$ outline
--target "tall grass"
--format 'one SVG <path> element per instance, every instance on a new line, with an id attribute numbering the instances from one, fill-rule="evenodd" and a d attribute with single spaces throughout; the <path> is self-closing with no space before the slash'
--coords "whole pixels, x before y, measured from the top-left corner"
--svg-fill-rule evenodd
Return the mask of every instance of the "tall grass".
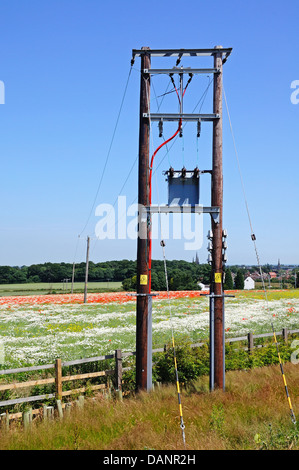
<path id="1" fill-rule="evenodd" d="M 186 448 L 191 450 L 214 449 L 238 450 L 253 449 L 299 449 L 299 427 L 293 425 L 290 418 L 288 405 L 279 367 L 272 366 L 248 371 L 235 371 L 226 373 L 226 391 L 208 392 L 208 377 L 203 377 L 182 390 L 182 403 L 186 437 Z M 69 417 L 49 423 L 35 422 L 29 431 L 25 431 L 17 424 L 9 432 L 1 431 L 0 450 L 21 450 L 25 449 L 44 450 L 139 450 L 147 449 L 164 450 L 175 450 L 184 449 L 181 433 L 176 389 L 172 386 L 163 386 L 150 393 L 141 393 L 136 396 L 119 401 L 106 399 L 101 395 L 88 401 L 82 411 L 75 408 Z M 295 412 L 299 413 L 299 368 L 292 364 L 287 364 L 285 370 Z"/>

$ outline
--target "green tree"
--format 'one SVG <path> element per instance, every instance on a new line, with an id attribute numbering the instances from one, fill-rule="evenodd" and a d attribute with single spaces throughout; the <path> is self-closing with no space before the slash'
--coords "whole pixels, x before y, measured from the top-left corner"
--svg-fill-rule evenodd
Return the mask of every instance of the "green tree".
<path id="1" fill-rule="evenodd" d="M 225 276 L 224 289 L 227 290 L 232 290 L 234 288 L 234 284 L 232 276 L 232 274 L 229 268 L 228 267 L 225 271 Z"/>
<path id="2" fill-rule="evenodd" d="M 0 284 L 8 284 L 13 282 L 13 276 L 14 270 L 12 267 L 8 266 L 1 266 L 0 269 Z"/>
<path id="3" fill-rule="evenodd" d="M 12 282 L 15 283 L 25 283 L 27 280 L 27 278 L 25 270 L 19 268 L 15 268 L 13 275 Z"/>
<path id="4" fill-rule="evenodd" d="M 151 281 L 151 289 L 154 291 L 165 291 L 166 289 L 166 284 L 165 273 L 161 271 L 157 271 L 159 272 L 152 272 Z"/>
<path id="5" fill-rule="evenodd" d="M 239 270 L 238 269 L 235 279 L 235 288 L 238 289 L 244 289 L 244 277 L 243 273 Z"/>
<path id="6" fill-rule="evenodd" d="M 132 278 L 128 278 L 123 280 L 122 282 L 122 286 L 125 291 L 136 291 L 137 287 L 137 277 L 135 274 Z"/>

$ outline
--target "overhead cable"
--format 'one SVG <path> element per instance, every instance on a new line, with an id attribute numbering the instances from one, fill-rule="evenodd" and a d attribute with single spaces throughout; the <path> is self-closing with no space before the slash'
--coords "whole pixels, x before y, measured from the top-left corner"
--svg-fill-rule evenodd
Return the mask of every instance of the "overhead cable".
<path id="1" fill-rule="evenodd" d="M 229 111 L 225 91 L 223 86 L 223 91 L 225 103 L 229 121 L 230 128 L 232 136 L 234 147 L 236 157 L 240 176 L 244 198 L 251 232 L 251 238 L 253 242 L 258 266 L 262 282 L 266 303 L 266 309 L 270 315 L 269 307 L 269 303 L 266 289 L 261 265 L 256 242 L 256 237 L 254 233 L 247 200 L 244 183 L 241 170 L 236 144 Z M 283 366 L 280 354 L 274 326 L 272 319 L 271 320 L 271 325 L 274 341 L 276 348 L 277 353 L 286 394 L 288 403 L 290 410 L 291 419 L 294 425 L 296 425 L 296 418 L 293 409 L 291 399 L 289 393 L 285 375 L 284 373 Z"/>
<path id="2" fill-rule="evenodd" d="M 87 226 L 95 206 L 98 195 L 102 184 L 105 173 L 106 168 L 108 163 L 111 151 L 115 136 L 119 121 L 124 102 L 127 91 L 130 78 L 132 70 L 132 65 L 131 65 L 126 83 L 120 106 L 116 121 L 113 132 L 111 140 L 108 151 L 106 157 L 103 169 L 101 175 L 100 179 L 94 199 L 86 222 L 80 234 L 81 236 Z"/>

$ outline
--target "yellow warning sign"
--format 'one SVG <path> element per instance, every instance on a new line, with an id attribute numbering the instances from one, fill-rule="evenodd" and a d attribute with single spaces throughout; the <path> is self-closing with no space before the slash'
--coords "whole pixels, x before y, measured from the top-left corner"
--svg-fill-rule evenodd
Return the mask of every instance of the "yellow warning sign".
<path id="1" fill-rule="evenodd" d="M 221 273 L 215 273 L 215 283 L 221 283 L 222 279 Z"/>
<path id="2" fill-rule="evenodd" d="M 146 275 L 140 275 L 140 285 L 147 285 L 148 283 L 148 276 Z"/>

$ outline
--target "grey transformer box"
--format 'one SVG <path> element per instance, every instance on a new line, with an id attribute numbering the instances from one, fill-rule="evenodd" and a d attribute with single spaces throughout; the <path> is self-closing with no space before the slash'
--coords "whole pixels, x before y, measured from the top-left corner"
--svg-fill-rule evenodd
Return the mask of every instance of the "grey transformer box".
<path id="1" fill-rule="evenodd" d="M 208 171 L 200 171 L 197 167 L 193 170 L 188 170 L 184 167 L 178 171 L 171 168 L 163 173 L 167 176 L 166 180 L 168 183 L 168 206 L 195 206 L 199 204 L 200 194 L 200 174 L 210 172 Z"/>

